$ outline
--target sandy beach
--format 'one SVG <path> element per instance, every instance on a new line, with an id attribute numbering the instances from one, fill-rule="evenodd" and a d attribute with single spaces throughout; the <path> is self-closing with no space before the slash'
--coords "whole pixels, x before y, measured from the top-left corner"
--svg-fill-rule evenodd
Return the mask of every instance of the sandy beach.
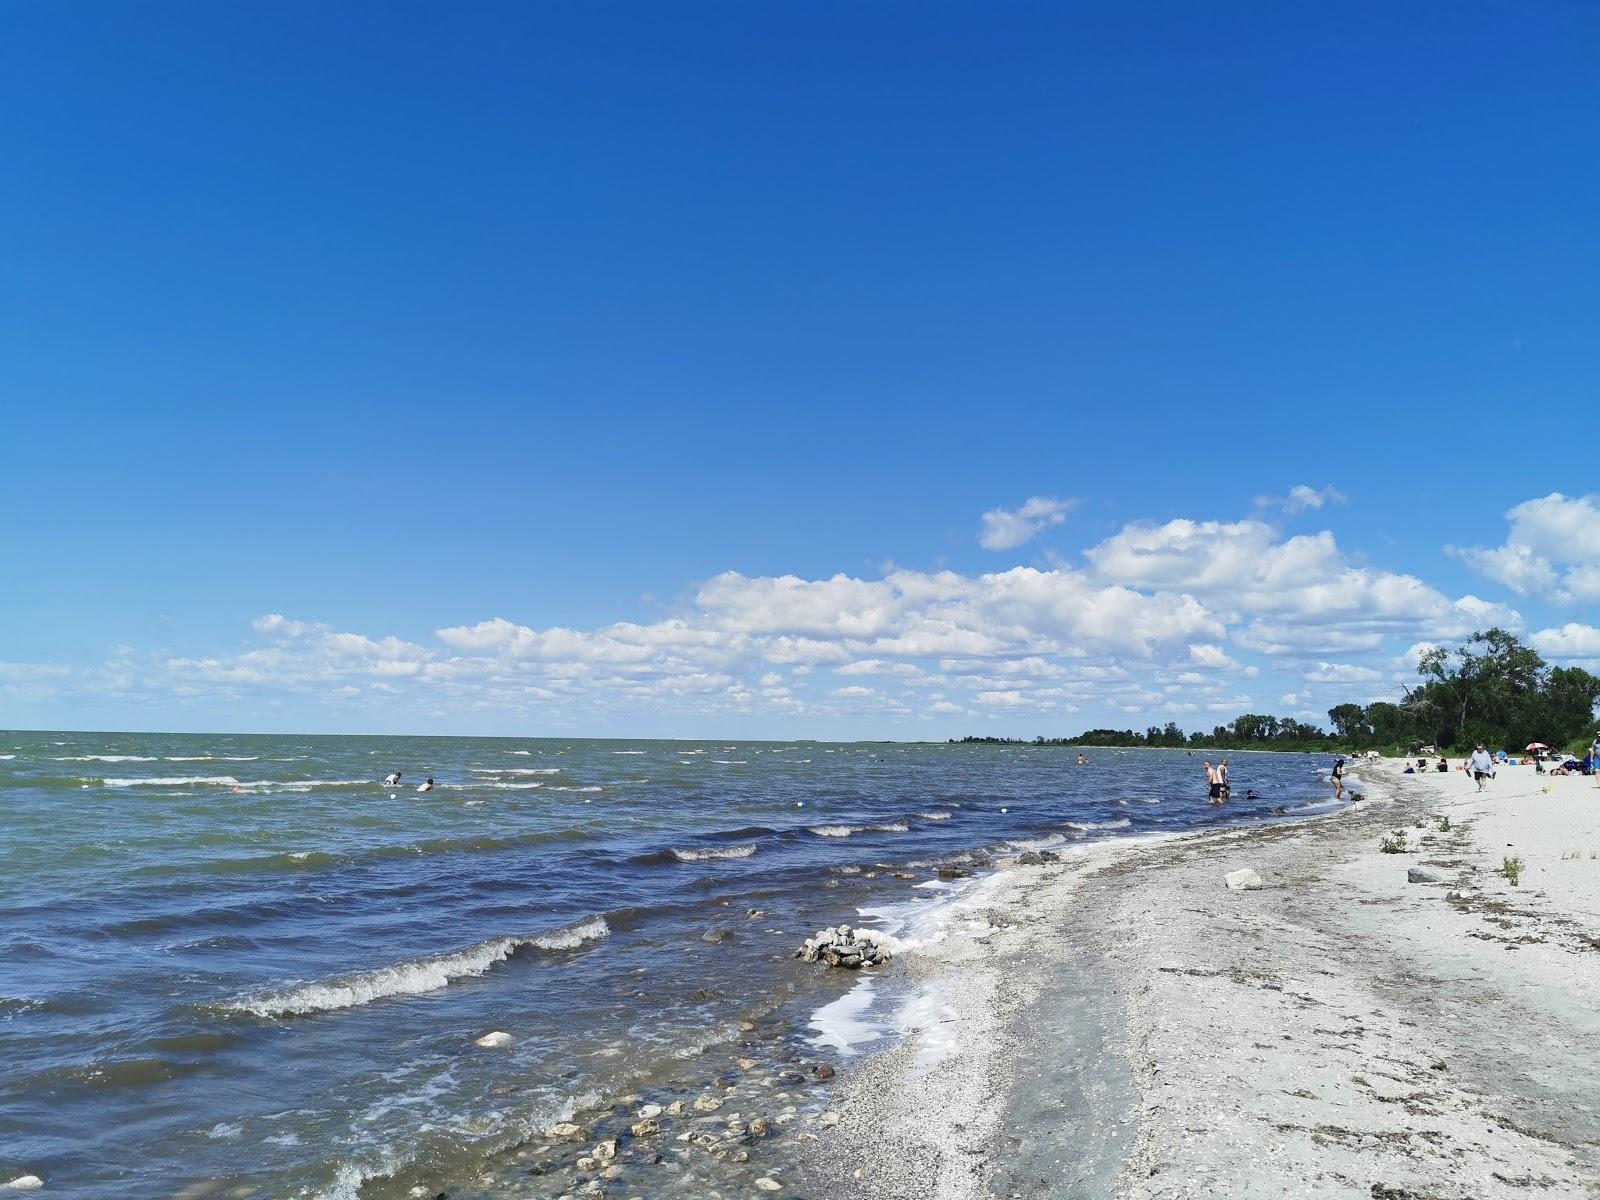
<path id="1" fill-rule="evenodd" d="M 842 1181 L 828 1193 L 876 1198 L 1306 1196 L 1452 1199 L 1600 1194 L 1600 1081 L 1591 1067 L 1600 1016 L 1600 789 L 1593 778 L 1536 776 L 1532 767 L 1506 767 L 1482 796 L 1463 774 L 1403 776 L 1398 762 L 1360 767 L 1361 803 L 1321 819 L 1102 848 L 1043 865 L 1009 867 L 972 894 L 969 917 L 938 945 L 902 960 L 925 991 L 902 1044 L 843 1075 L 836 1104 L 842 1120 L 818 1142 L 816 1169 Z M 1246 867 L 1260 873 L 1262 888 L 1230 891 L 1223 876 Z M 1520 887 L 1498 873 L 1506 856 L 1522 860 Z M 1405 830 L 1405 852 L 1381 853 L 1380 842 Z M 1438 882 L 1410 882 L 1411 869 L 1438 875 Z"/>

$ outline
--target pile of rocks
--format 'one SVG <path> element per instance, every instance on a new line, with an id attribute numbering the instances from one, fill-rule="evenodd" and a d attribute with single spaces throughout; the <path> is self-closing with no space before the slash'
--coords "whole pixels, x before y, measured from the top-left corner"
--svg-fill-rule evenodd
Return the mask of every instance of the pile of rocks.
<path id="1" fill-rule="evenodd" d="M 856 969 L 866 966 L 877 966 L 888 962 L 892 956 L 892 938 L 873 930 L 852 929 L 849 925 L 841 925 L 835 928 L 825 928 L 806 940 L 793 956 L 808 962 L 822 962 L 829 966 Z"/>

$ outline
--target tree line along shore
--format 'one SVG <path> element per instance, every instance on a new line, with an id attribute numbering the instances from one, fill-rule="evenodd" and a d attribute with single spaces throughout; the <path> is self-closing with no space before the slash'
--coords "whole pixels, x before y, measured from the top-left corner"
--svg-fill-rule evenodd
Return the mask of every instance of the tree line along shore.
<path id="1" fill-rule="evenodd" d="M 1595 706 L 1600 699 L 1600 677 L 1578 667 L 1551 667 L 1538 652 L 1501 628 L 1477 632 L 1457 647 L 1432 647 L 1418 657 L 1418 683 L 1397 685 L 1395 699 L 1336 705 L 1327 711 L 1331 730 L 1293 718 L 1247 713 L 1208 732 L 1182 730 L 1175 721 L 1143 730 L 1095 728 L 1073 736 L 1021 738 L 970 736 L 950 741 L 965 744 L 1014 744 L 1081 747 L 1136 747 L 1235 750 L 1378 752 L 1402 756 L 1423 745 L 1462 755 L 1477 745 L 1514 750 L 1538 741 L 1580 756 L 1588 750 L 1596 733 Z"/>

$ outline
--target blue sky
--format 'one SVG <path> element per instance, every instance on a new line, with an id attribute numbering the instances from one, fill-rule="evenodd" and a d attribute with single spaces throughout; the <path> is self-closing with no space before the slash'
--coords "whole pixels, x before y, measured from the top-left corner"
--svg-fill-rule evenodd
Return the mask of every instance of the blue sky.
<path id="1" fill-rule="evenodd" d="M 0 724 L 41 727 L 912 737 L 1165 723 L 1206 728 L 1245 709 L 1316 714 L 1335 701 L 1392 694 L 1411 649 L 1500 619 L 1564 662 L 1600 660 L 1596 438 L 1600 13 L 1577 5 L 1130 5 L 118 4 L 19 7 L 0 50 L 6 183 L 0 190 L 0 391 L 9 451 L 0 485 Z"/>

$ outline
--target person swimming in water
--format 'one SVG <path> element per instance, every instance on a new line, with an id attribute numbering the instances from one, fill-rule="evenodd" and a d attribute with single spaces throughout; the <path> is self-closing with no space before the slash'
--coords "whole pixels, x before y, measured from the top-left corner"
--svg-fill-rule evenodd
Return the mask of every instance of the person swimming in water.
<path id="1" fill-rule="evenodd" d="M 387 776 L 383 782 L 385 786 L 398 786 L 402 777 L 400 772 L 396 771 Z"/>
<path id="2" fill-rule="evenodd" d="M 430 776 L 423 785 L 418 785 L 417 792 L 428 792 L 434 789 L 434 781 Z"/>
<path id="3" fill-rule="evenodd" d="M 1087 765 L 1088 759 L 1081 753 L 1077 755 L 1076 762 L 1077 765 Z"/>
<path id="4" fill-rule="evenodd" d="M 1245 796 L 1246 799 L 1257 799 L 1259 798 L 1256 792 L 1252 789 L 1247 789 Z"/>

